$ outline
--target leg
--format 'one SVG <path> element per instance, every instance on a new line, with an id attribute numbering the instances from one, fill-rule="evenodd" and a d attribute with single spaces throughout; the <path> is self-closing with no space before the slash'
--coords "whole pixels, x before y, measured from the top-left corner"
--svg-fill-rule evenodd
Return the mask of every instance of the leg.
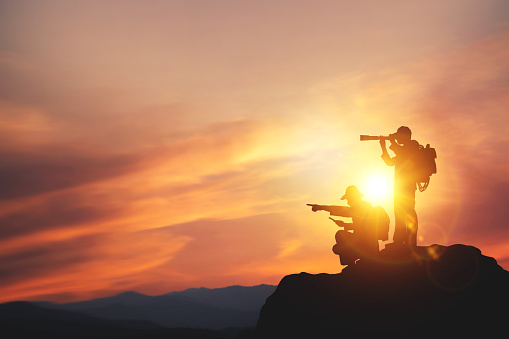
<path id="1" fill-rule="evenodd" d="M 367 239 L 358 239 L 358 241 L 356 241 L 355 248 L 355 252 L 357 256 L 358 259 L 365 260 L 372 260 L 376 258 L 379 251 L 378 244 L 378 240 L 369 239 L 369 238 Z"/>
<path id="2" fill-rule="evenodd" d="M 401 196 L 395 192 L 394 202 L 395 224 L 395 228 L 393 238 L 393 243 L 402 245 L 406 240 L 407 237 L 406 232 L 406 215 L 405 210 L 403 206 L 403 200 Z"/>
<path id="3" fill-rule="evenodd" d="M 407 245 L 413 247 L 417 246 L 417 239 L 418 221 L 417 214 L 415 208 L 415 190 L 413 186 L 406 191 L 405 198 L 403 205 L 405 215 L 406 227 L 406 237 L 405 241 Z"/>
<path id="4" fill-rule="evenodd" d="M 406 242 L 408 245 L 413 247 L 417 246 L 417 239 L 418 221 L 416 212 L 414 208 L 407 212 L 407 238 Z"/>
<path id="5" fill-rule="evenodd" d="M 356 253 L 353 251 L 351 246 L 353 234 L 345 230 L 340 230 L 336 232 L 335 238 L 337 243 L 333 247 L 333 252 L 339 256 L 341 265 L 351 265 L 355 263 L 356 257 Z"/>

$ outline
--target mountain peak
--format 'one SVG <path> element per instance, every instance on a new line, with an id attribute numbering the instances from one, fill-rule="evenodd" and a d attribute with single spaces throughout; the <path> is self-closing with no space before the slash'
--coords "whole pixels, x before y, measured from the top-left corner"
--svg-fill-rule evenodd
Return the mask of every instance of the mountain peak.
<path id="1" fill-rule="evenodd" d="M 427 334 L 447 333 L 453 335 L 478 333 L 503 333 L 508 314 L 507 309 L 509 302 L 509 273 L 500 267 L 493 258 L 482 255 L 480 250 L 474 247 L 459 244 L 450 246 L 437 245 L 418 247 L 414 249 L 389 248 L 381 252 L 376 261 L 361 261 L 337 274 L 296 274 L 284 277 L 275 291 L 267 300 L 261 311 L 255 335 L 260 338 L 303 337 L 324 337 L 329 334 L 362 336 L 386 333 L 394 337 Z"/>

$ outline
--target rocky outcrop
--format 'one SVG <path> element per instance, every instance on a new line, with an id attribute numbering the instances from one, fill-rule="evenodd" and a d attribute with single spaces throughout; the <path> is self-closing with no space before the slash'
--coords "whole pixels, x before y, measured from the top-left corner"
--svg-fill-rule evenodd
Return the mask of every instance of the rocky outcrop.
<path id="1" fill-rule="evenodd" d="M 384 334 L 390 337 L 439 337 L 465 335 L 479 335 L 483 337 L 506 335 L 509 316 L 509 273 L 499 266 L 495 259 L 482 255 L 480 250 L 471 246 L 459 245 L 445 246 L 433 245 L 412 250 L 392 248 L 381 251 L 377 259 L 372 261 L 364 260 L 346 268 L 339 274 L 313 274 L 301 273 L 284 277 L 275 291 L 267 300 L 261 311 L 255 334 L 256 338 L 314 338 L 329 337 L 346 338 L 350 336 L 380 335 Z"/>

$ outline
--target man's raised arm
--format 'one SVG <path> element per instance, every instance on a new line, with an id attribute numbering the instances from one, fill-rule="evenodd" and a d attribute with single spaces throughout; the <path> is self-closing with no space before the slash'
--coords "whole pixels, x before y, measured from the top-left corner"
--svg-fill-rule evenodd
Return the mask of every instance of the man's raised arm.
<path id="1" fill-rule="evenodd" d="M 390 156 L 388 153 L 386 146 L 386 140 L 384 139 L 380 139 L 380 144 L 382 151 L 382 153 L 381 157 L 388 166 L 394 166 L 394 160 Z"/>

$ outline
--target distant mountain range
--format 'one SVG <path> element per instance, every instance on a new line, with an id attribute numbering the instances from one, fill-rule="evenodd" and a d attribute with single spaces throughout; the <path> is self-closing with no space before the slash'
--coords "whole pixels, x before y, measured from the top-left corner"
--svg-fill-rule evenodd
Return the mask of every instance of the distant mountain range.
<path id="1" fill-rule="evenodd" d="M 266 300 L 275 290 L 277 286 L 267 285 L 259 285 L 254 287 L 233 286 L 215 289 L 201 288 L 193 289 L 156 296 L 149 296 L 130 291 L 110 297 L 64 304 L 57 304 L 49 302 L 35 302 L 30 304 L 49 310 L 69 311 L 100 319 L 123 321 L 143 321 L 168 328 L 200 328 L 204 329 L 245 328 L 256 326 L 260 310 Z"/>
<path id="2" fill-rule="evenodd" d="M 111 320 L 96 318 L 76 312 L 45 308 L 28 302 L 11 302 L 0 305 L 0 327 L 2 331 L 2 337 L 9 338 L 22 338 L 83 339 L 87 338 L 102 339 L 130 338 L 135 339 L 177 338 L 184 339 L 223 339 L 232 338 L 226 333 L 216 332 L 211 330 L 197 329 L 170 329 L 145 321 L 121 320 Z"/>

